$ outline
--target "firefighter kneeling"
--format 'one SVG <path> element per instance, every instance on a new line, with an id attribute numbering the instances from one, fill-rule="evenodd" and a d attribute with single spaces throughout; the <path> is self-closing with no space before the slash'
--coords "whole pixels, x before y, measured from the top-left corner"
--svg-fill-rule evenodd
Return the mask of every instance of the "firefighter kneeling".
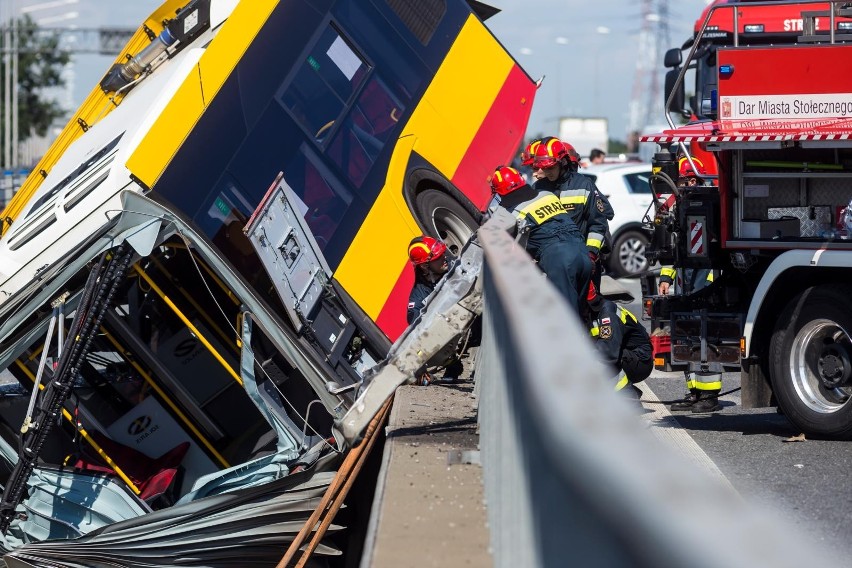
<path id="1" fill-rule="evenodd" d="M 614 390 L 619 391 L 624 390 L 638 399 L 641 395 L 641 391 L 633 385 L 646 379 L 653 369 L 653 352 L 649 336 L 645 328 L 630 311 L 603 297 L 592 282 L 587 297 L 588 312 L 586 320 L 600 359 L 616 371 Z"/>

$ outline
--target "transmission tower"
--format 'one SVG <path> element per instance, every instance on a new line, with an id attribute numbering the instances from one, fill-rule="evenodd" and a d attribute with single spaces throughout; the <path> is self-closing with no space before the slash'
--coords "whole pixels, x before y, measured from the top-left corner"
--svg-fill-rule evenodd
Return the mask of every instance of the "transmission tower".
<path id="1" fill-rule="evenodd" d="M 629 105 L 628 140 L 631 133 L 640 132 L 646 126 L 663 120 L 662 112 L 661 78 L 663 73 L 662 54 L 670 46 L 669 27 L 669 7 L 668 0 L 641 0 L 641 17 L 642 25 L 639 36 L 638 52 L 631 98 Z"/>

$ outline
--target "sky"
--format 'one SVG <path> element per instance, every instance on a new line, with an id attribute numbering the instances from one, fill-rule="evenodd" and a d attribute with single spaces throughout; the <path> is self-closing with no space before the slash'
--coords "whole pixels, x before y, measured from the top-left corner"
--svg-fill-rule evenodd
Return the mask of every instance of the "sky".
<path id="1" fill-rule="evenodd" d="M 638 96 L 649 89 L 651 71 L 659 73 L 659 84 L 662 89 L 662 51 L 655 61 L 637 60 L 640 53 L 640 32 L 644 20 L 640 12 L 642 3 L 635 0 L 537 0 L 531 3 L 518 0 L 485 0 L 503 11 L 486 22 L 496 37 L 534 79 L 545 78 L 536 97 L 527 134 L 555 134 L 559 117 L 604 117 L 608 119 L 610 138 L 626 140 L 629 120 L 629 105 L 636 87 L 637 65 L 646 79 L 639 84 Z M 108 26 L 135 28 L 161 4 L 160 0 L 0 0 L 14 3 L 19 8 L 26 6 L 46 6 L 30 13 L 35 18 L 65 18 L 73 12 L 77 16 L 45 25 L 75 25 L 86 28 Z M 661 48 L 678 47 L 691 35 L 692 26 L 706 4 L 706 0 L 669 0 L 669 40 Z M 111 58 L 81 54 L 76 56 L 74 71 L 73 105 L 78 105 L 96 84 L 111 63 Z M 653 102 L 652 123 L 664 123 L 661 99 Z M 652 5 L 659 5 L 662 0 L 653 0 Z"/>

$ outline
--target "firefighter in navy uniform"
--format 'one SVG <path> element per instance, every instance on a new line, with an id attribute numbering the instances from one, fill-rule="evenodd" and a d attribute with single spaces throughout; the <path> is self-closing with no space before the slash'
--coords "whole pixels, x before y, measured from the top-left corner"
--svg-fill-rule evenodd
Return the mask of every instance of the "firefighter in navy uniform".
<path id="1" fill-rule="evenodd" d="M 445 243 L 432 237 L 423 235 L 412 239 L 408 248 L 409 260 L 413 263 L 415 274 L 415 283 L 410 293 L 407 311 L 407 322 L 409 326 L 419 315 L 426 299 L 434 289 L 442 277 L 448 272 L 451 260 L 447 252 L 447 247 Z"/>
<path id="2" fill-rule="evenodd" d="M 579 315 L 591 276 L 591 262 L 585 250 L 584 242 L 579 230 L 564 209 L 558 197 L 550 190 L 537 190 L 527 184 L 516 169 L 506 166 L 499 166 L 492 176 L 491 183 L 492 190 L 500 199 L 499 205 L 491 206 L 491 217 L 501 216 L 503 225 L 518 235 L 528 252 L 537 262 L 539 267 Z"/>
<path id="3" fill-rule="evenodd" d="M 615 372 L 614 390 L 627 392 L 638 398 L 642 393 L 634 385 L 646 379 L 653 370 L 653 351 L 648 333 L 645 328 L 631 312 L 612 301 L 601 296 L 594 284 L 590 284 L 587 297 L 588 313 L 586 319 L 596 349 L 601 360 Z"/>
<path id="4" fill-rule="evenodd" d="M 451 264 L 454 260 L 448 252 L 446 244 L 442 241 L 429 236 L 422 235 L 412 239 L 408 248 L 408 256 L 414 267 L 415 275 L 415 282 L 409 296 L 407 311 L 407 321 L 410 326 L 419 316 L 426 300 L 440 281 L 449 270 Z M 453 382 L 463 373 L 463 365 L 457 357 L 453 357 L 450 361 L 442 362 L 445 369 L 443 377 L 444 381 Z M 434 381 L 428 372 L 424 369 L 417 377 L 417 383 L 425 386 Z"/>
<path id="5" fill-rule="evenodd" d="M 563 205 L 585 238 L 588 255 L 593 265 L 593 281 L 598 289 L 603 270 L 602 263 L 602 254 L 609 252 L 609 221 L 615 216 L 611 205 L 588 176 L 578 173 L 579 155 L 571 145 L 553 137 L 548 137 L 541 140 L 534 148 L 531 144 L 529 151 L 533 152 L 533 168 L 539 178 L 534 185 L 536 189 L 546 189 L 552 191 L 558 195 Z"/>
<path id="6" fill-rule="evenodd" d="M 717 398 L 722 388 L 722 368 L 717 364 L 711 364 L 703 367 L 697 363 L 690 363 L 685 375 L 687 393 L 684 398 L 671 404 L 671 411 L 690 411 L 694 413 L 709 413 L 722 410 Z M 691 294 L 697 292 L 710 285 L 714 280 L 714 272 L 710 269 L 689 269 L 669 267 L 662 267 L 657 291 L 661 295 L 672 293 Z M 685 189 L 699 185 L 700 181 L 686 157 L 679 159 L 678 187 Z M 706 175 L 703 164 L 698 158 L 692 158 L 700 174 Z"/>

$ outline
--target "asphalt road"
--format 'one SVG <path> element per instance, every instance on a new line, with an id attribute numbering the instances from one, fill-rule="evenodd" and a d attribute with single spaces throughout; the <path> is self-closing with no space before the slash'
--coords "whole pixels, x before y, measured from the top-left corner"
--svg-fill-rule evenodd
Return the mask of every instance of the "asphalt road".
<path id="1" fill-rule="evenodd" d="M 689 435 L 742 497 L 758 506 L 771 507 L 785 516 L 790 523 L 801 530 L 800 536 L 823 550 L 841 566 L 852 564 L 852 541 L 849 537 L 849 525 L 852 497 L 847 491 L 852 472 L 852 442 L 810 439 L 802 436 L 787 419 L 773 408 L 743 409 L 740 403 L 740 373 L 726 373 L 723 378 L 723 392 L 734 391 L 722 397 L 723 411 L 708 415 L 696 415 L 681 412 L 672 413 L 678 428 Z M 651 392 L 642 398 L 646 409 L 658 409 L 661 404 L 653 400 L 671 401 L 682 397 L 686 391 L 682 372 L 668 373 L 656 371 L 642 385 Z M 637 298 L 641 298 L 639 283 L 633 280 L 620 280 Z M 671 422 L 649 419 L 653 427 L 664 428 L 671 427 Z M 639 317 L 641 304 L 637 301 L 627 306 Z M 709 542 L 703 546 L 724 546 L 724 542 Z"/>

